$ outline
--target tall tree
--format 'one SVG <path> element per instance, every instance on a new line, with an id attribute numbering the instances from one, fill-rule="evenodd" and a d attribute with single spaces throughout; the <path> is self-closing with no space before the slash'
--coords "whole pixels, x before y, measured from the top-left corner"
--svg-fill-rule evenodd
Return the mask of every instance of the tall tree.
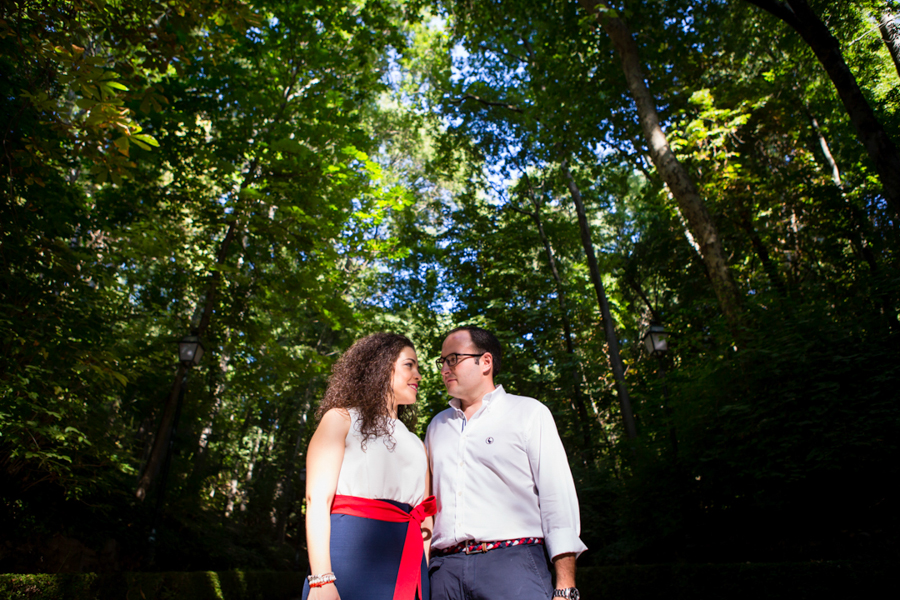
<path id="1" fill-rule="evenodd" d="M 580 190 L 568 167 L 566 160 L 561 163 L 561 168 L 571 195 L 576 210 L 581 238 L 588 264 L 591 278 L 601 313 L 603 325 L 608 346 L 609 361 L 614 375 L 623 420 L 628 438 L 633 441 L 637 436 L 630 396 L 625 381 L 625 375 L 615 325 L 609 308 L 609 304 L 597 263 L 583 201 Z"/>
<path id="2" fill-rule="evenodd" d="M 605 2 L 596 0 L 578 0 L 587 12 L 592 15 L 610 38 L 620 59 L 630 92 L 635 101 L 641 125 L 652 160 L 676 201 L 699 248 L 721 308 L 734 333 L 739 332 L 741 316 L 741 296 L 730 272 L 718 230 L 691 176 L 675 155 L 661 126 L 654 99 L 649 90 L 640 60 L 638 47 L 628 26 Z"/>
<path id="3" fill-rule="evenodd" d="M 92 452 L 91 445 L 120 442 L 79 431 L 116 404 L 114 391 L 94 378 L 76 375 L 73 381 L 64 374 L 99 368 L 119 386 L 126 386 L 133 372 L 115 345 L 97 344 L 95 336 L 115 338 L 113 331 L 127 301 L 116 295 L 115 261 L 105 262 L 117 240 L 112 230 L 135 216 L 126 209 L 107 211 L 104 194 L 134 173 L 140 154 L 159 144 L 147 131 L 149 111 L 160 110 L 168 101 L 156 87 L 170 68 L 173 75 L 194 53 L 221 51 L 221 36 L 201 34 L 220 21 L 240 31 L 256 21 L 245 3 L 185 0 L 176 2 L 112 3 L 75 2 L 3 3 L 0 21 L 3 98 L 0 210 L 4 224 L 3 260 L 8 266 L 3 292 L 4 320 L 8 325 L 6 382 L 25 384 L 8 389 L 11 398 L 35 398 L 37 402 L 14 402 L 24 440 L 3 446 L 3 460 L 25 483 L 31 475 L 78 489 L 88 488 L 71 479 L 78 465 Z M 21 351 L 16 338 L 33 337 L 42 352 Z M 46 378 L 20 377 L 31 369 L 48 372 Z M 58 357 L 59 364 L 43 359 L 44 353 Z M 95 398 L 91 403 L 79 403 L 77 397 Z M 53 327 L 27 325 L 42 321 Z"/>
<path id="4" fill-rule="evenodd" d="M 538 198 L 531 179 L 526 172 L 522 177 L 520 193 L 528 199 L 531 209 L 524 209 L 511 204 L 509 208 L 530 217 L 535 224 L 555 285 L 560 318 L 563 326 L 563 333 L 567 352 L 570 356 L 570 363 L 566 367 L 568 378 L 572 381 L 573 399 L 572 405 L 579 417 L 581 424 L 582 438 L 585 460 L 590 456 L 593 445 L 590 423 L 582 389 L 582 369 L 576 350 L 565 287 L 558 266 L 558 262 L 544 227 L 542 213 L 542 203 Z"/>
<path id="5" fill-rule="evenodd" d="M 900 220 L 900 154 L 867 100 L 845 60 L 839 43 L 830 30 L 805 0 L 746 0 L 770 13 L 797 31 L 812 50 L 830 78 L 835 87 L 859 139 L 879 174 L 885 198 L 896 216 Z"/>
<path id="6" fill-rule="evenodd" d="M 898 16 L 892 6 L 884 1 L 880 13 L 881 14 L 876 16 L 878 23 L 880 33 L 891 57 L 899 78 L 900 76 L 900 25 L 898 25 Z"/>
<path id="7" fill-rule="evenodd" d="M 266 277 L 264 266 L 285 248 L 295 247 L 299 251 L 334 255 L 328 241 L 338 236 L 352 197 L 367 211 L 371 202 L 380 202 L 382 209 L 373 206 L 372 216 L 395 204 L 399 194 L 390 191 L 381 198 L 378 184 L 369 187 L 369 180 L 377 180 L 379 168 L 352 144 L 364 144 L 358 119 L 377 89 L 378 46 L 370 43 L 370 27 L 391 27 L 376 5 L 355 13 L 351 20 L 338 5 L 308 4 L 273 6 L 270 29 L 256 36 L 245 36 L 218 64 L 190 71 L 211 120 L 207 143 L 219 146 L 219 157 L 229 156 L 232 186 L 222 186 L 229 201 L 219 212 L 217 245 L 195 309 L 191 334 L 206 337 L 215 313 L 220 312 L 225 275 L 230 269 L 248 273 L 252 280 Z M 165 457 L 168 437 L 175 416 L 183 373 L 180 366 L 162 413 L 161 422 L 136 490 L 138 499 L 145 497 Z M 318 123 L 307 122 L 310 113 L 318 113 Z M 338 165 L 325 163 L 329 154 L 338 159 Z M 310 196 L 299 195 L 304 186 L 314 193 Z M 235 106 L 230 112 L 224 112 L 222 104 Z M 308 106 L 311 98 L 319 100 L 315 108 Z M 390 39 L 381 36 L 377 42 L 384 45 Z M 315 40 L 314 50 L 308 50 L 309 40 Z M 358 40 L 347 48 L 346 39 Z M 328 25 L 317 31 L 316 22 Z M 225 89 L 230 95 L 217 100 Z M 216 200 L 209 196 L 210 209 Z M 314 230 L 323 236 L 317 241 Z M 340 108 L 345 101 L 349 110 Z"/>

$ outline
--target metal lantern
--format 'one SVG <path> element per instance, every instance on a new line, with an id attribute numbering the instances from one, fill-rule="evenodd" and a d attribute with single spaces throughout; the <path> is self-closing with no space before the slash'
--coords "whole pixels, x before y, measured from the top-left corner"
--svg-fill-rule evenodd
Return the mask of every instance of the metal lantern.
<path id="1" fill-rule="evenodd" d="M 668 349 L 667 340 L 668 334 L 663 326 L 655 322 L 651 323 L 643 337 L 643 341 L 648 353 L 653 356 L 660 356 L 666 353 Z"/>
<path id="2" fill-rule="evenodd" d="M 184 337 L 179 343 L 179 359 L 182 364 L 187 367 L 197 366 L 199 364 L 205 349 L 198 336 L 189 335 Z"/>

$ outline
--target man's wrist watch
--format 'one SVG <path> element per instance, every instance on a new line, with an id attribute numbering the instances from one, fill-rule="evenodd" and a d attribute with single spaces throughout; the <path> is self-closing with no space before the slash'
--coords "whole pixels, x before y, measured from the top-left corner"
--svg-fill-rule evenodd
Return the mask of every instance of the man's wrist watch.
<path id="1" fill-rule="evenodd" d="M 552 596 L 554 598 L 565 598 L 569 600 L 580 600 L 580 594 L 577 588 L 573 587 L 562 589 L 555 589 Z"/>

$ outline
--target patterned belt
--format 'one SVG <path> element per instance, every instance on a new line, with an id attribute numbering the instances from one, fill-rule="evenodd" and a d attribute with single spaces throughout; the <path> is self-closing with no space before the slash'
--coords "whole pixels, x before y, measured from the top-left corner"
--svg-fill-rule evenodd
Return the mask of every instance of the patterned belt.
<path id="1" fill-rule="evenodd" d="M 494 549 L 516 546 L 540 545 L 544 544 L 544 539 L 537 537 L 527 537 L 515 539 L 487 542 L 464 541 L 450 547 L 432 550 L 435 555 L 442 556 L 459 553 L 472 554 L 484 553 Z"/>

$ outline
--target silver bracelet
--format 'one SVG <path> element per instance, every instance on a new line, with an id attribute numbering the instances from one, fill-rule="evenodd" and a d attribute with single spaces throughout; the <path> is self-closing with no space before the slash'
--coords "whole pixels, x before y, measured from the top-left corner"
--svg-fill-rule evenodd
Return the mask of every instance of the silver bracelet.
<path id="1" fill-rule="evenodd" d="M 309 575 L 307 578 L 309 583 L 311 587 L 319 587 L 328 583 L 336 582 L 336 577 L 333 572 L 329 572 L 318 575 Z"/>

